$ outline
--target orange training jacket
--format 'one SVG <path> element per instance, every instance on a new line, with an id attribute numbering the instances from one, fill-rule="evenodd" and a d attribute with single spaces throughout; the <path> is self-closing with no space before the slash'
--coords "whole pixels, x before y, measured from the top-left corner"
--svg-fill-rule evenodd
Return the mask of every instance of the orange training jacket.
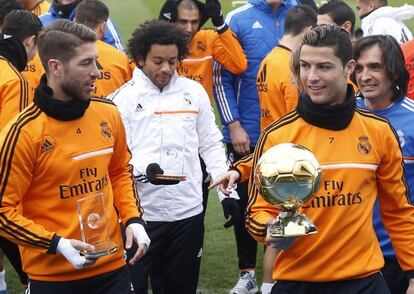
<path id="1" fill-rule="evenodd" d="M 311 125 L 302 118 L 296 110 L 290 113 L 267 127 L 260 137 L 253 156 L 247 157 L 238 162 L 235 167 L 241 174 L 243 180 L 250 176 L 246 226 L 249 232 L 256 240 L 263 242 L 266 234 L 266 224 L 269 218 L 274 218 L 279 210 L 265 201 L 252 181 L 253 175 L 252 171 L 261 155 L 271 147 L 280 143 L 289 142 L 300 144 L 308 148 L 316 155 L 323 170 L 321 185 L 313 197 L 304 204 L 302 210 L 315 224 L 318 229 L 317 234 L 302 237 L 296 240 L 291 247 L 280 253 L 275 262 L 273 279 L 316 282 L 323 282 L 362 278 L 379 271 L 384 265 L 382 254 L 372 224 L 373 205 L 378 194 L 380 202 L 382 219 L 391 237 L 400 265 L 404 271 L 414 271 L 414 208 L 409 202 L 403 172 L 403 161 L 397 138 L 388 121 L 366 111 L 356 108 L 349 125 L 343 130 L 331 130 Z"/>
<path id="2" fill-rule="evenodd" d="M 242 48 L 238 40 L 230 28 L 221 33 L 210 29 L 198 31 L 193 37 L 189 46 L 189 53 L 185 59 L 181 61 L 177 70 L 178 74 L 194 80 L 202 84 L 209 96 L 212 103 L 213 99 L 213 61 L 217 61 L 234 74 L 240 74 L 247 69 L 247 60 Z"/>
<path id="3" fill-rule="evenodd" d="M 36 6 L 31 9 L 31 12 L 37 16 L 39 16 L 43 14 L 48 12 L 50 8 L 51 4 L 46 0 L 43 0 L 36 4 Z"/>
<path id="4" fill-rule="evenodd" d="M 132 177 L 132 166 L 128 165 L 131 156 L 126 143 L 126 135 L 120 115 L 115 105 L 110 102 L 93 98 L 82 118 L 67 121 L 57 120 L 47 115 L 34 103 L 30 105 L 7 125 L 0 134 L 0 159 L 2 163 L 0 170 L 0 234 L 20 245 L 23 267 L 31 279 L 42 281 L 66 281 L 86 278 L 115 270 L 124 265 L 123 243 L 119 219 L 125 224 L 134 220 L 139 220 L 142 215 Z M 118 245 L 118 252 L 98 259 L 96 264 L 77 270 L 60 254 L 52 254 L 55 250 L 60 236 L 71 239 L 81 239 L 81 235 L 77 209 L 77 200 L 97 193 L 102 192 L 105 198 L 106 214 L 110 224 L 109 231 L 110 238 Z"/>
<path id="5" fill-rule="evenodd" d="M 257 87 L 261 109 L 261 130 L 281 117 L 295 109 L 298 101 L 298 88 L 292 82 L 292 74 L 290 68 L 291 50 L 283 45 L 278 45 L 270 52 L 262 62 L 258 72 L 257 81 Z"/>

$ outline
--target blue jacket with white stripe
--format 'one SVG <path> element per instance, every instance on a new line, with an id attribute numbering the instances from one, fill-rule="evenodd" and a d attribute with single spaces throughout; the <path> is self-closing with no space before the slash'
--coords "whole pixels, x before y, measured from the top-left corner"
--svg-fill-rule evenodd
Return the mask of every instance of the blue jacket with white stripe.
<path id="1" fill-rule="evenodd" d="M 239 120 L 243 127 L 249 135 L 251 147 L 254 147 L 260 134 L 260 107 L 256 84 L 257 73 L 262 61 L 267 55 L 279 42 L 284 33 L 284 20 L 289 9 L 296 5 L 301 4 L 296 0 L 285 0 L 276 13 L 265 0 L 249 0 L 249 3 L 230 12 L 227 16 L 226 21 L 237 37 L 243 48 L 248 60 L 248 68 L 242 75 L 233 75 L 218 63 L 214 64 L 214 95 L 223 126 L 223 134 L 225 143 L 231 143 L 230 135 L 227 125 L 234 121 Z"/>
<path id="2" fill-rule="evenodd" d="M 114 47 L 122 52 L 124 50 L 122 42 L 119 31 L 111 19 L 107 19 L 106 27 L 102 41 L 113 46 Z M 52 4 L 49 11 L 39 17 L 44 27 L 45 26 L 49 25 L 62 18 L 58 13 L 53 3 Z M 73 21 L 75 16 L 76 6 L 69 15 L 67 19 Z"/>
<path id="3" fill-rule="evenodd" d="M 404 174 L 410 193 L 410 199 L 411 203 L 414 203 L 414 129 L 412 126 L 412 122 L 414 119 L 414 101 L 404 96 L 403 98 L 395 102 L 385 109 L 376 111 L 373 112 L 378 115 L 387 118 L 398 135 L 403 156 L 404 162 Z M 391 243 L 390 238 L 382 222 L 379 207 L 378 199 L 375 204 L 373 216 L 373 224 L 384 256 L 387 257 L 396 258 L 395 252 Z M 357 104 L 359 107 L 367 109 L 367 107 L 363 97 L 357 97 Z"/>

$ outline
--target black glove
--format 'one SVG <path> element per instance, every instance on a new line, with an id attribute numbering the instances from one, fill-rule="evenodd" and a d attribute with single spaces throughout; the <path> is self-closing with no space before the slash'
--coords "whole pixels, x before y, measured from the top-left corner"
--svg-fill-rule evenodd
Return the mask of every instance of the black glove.
<path id="1" fill-rule="evenodd" d="M 221 203 L 223 207 L 224 216 L 227 220 L 228 219 L 230 215 L 230 218 L 224 225 L 225 228 L 229 228 L 229 227 L 238 223 L 240 218 L 240 208 L 238 202 L 233 198 L 225 198 L 225 199 L 221 201 Z"/>
<path id="2" fill-rule="evenodd" d="M 164 174 L 164 172 L 161 168 L 158 163 L 152 163 L 148 165 L 146 169 L 146 174 L 148 179 L 151 184 L 156 185 L 174 185 L 179 183 L 181 181 L 177 180 L 164 180 L 156 179 L 155 176 L 157 174 Z"/>
<path id="3" fill-rule="evenodd" d="M 210 17 L 212 22 L 215 27 L 220 27 L 224 24 L 224 20 L 221 8 L 221 4 L 220 4 L 219 0 L 206 0 L 205 6 L 204 9 L 206 16 Z"/>

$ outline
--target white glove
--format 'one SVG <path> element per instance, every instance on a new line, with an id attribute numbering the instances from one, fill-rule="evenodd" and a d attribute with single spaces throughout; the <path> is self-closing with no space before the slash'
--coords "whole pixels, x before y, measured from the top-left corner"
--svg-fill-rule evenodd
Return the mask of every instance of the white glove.
<path id="1" fill-rule="evenodd" d="M 64 256 L 76 269 L 80 269 L 83 268 L 86 262 L 86 258 L 83 256 L 81 256 L 79 250 L 73 247 L 70 240 L 65 238 L 61 237 L 58 243 L 56 251 Z M 88 244 L 81 242 L 82 243 L 88 245 Z"/>
<path id="2" fill-rule="evenodd" d="M 230 194 L 228 196 L 226 195 L 222 192 L 220 190 L 217 186 L 216 188 L 217 194 L 220 201 L 221 202 L 225 199 L 230 198 L 234 198 L 236 200 L 240 200 L 240 198 L 236 189 L 235 191 L 235 188 L 231 188 L 229 191 Z"/>
<path id="3" fill-rule="evenodd" d="M 126 240 L 125 247 L 127 250 L 131 248 L 133 242 L 136 242 L 138 244 L 138 248 L 134 256 L 130 259 L 129 263 L 130 265 L 134 265 L 138 260 L 144 256 L 149 247 L 151 241 L 150 240 L 143 226 L 143 225 L 136 223 L 132 223 L 127 226 L 126 231 Z"/>
<path id="4" fill-rule="evenodd" d="M 151 241 L 148 236 L 143 225 L 142 225 L 138 223 L 130 223 L 127 228 L 131 228 L 133 232 L 133 237 L 135 242 L 139 245 L 143 243 L 145 244 L 147 250 L 149 248 Z"/>

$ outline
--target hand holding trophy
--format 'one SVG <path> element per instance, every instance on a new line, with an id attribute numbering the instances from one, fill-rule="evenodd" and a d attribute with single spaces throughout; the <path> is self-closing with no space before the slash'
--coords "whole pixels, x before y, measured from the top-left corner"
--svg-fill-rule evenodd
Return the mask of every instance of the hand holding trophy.
<path id="1" fill-rule="evenodd" d="M 271 237 L 297 237 L 317 233 L 317 228 L 307 216 L 297 211 L 303 204 L 307 200 L 311 198 L 318 188 L 320 183 L 322 174 L 320 166 L 314 154 L 304 147 L 300 145 L 289 143 L 284 143 L 272 147 L 261 156 L 255 168 L 254 182 L 262 195 L 266 201 L 281 208 L 280 213 L 273 223 L 268 225 L 268 235 Z"/>
<path id="2" fill-rule="evenodd" d="M 88 259 L 94 259 L 117 252 L 117 244 L 111 241 L 109 234 L 109 223 L 106 214 L 106 209 L 103 192 L 77 200 L 78 213 L 82 240 L 83 242 L 94 246 L 95 251 L 81 251 L 81 254 L 85 256 Z"/>

